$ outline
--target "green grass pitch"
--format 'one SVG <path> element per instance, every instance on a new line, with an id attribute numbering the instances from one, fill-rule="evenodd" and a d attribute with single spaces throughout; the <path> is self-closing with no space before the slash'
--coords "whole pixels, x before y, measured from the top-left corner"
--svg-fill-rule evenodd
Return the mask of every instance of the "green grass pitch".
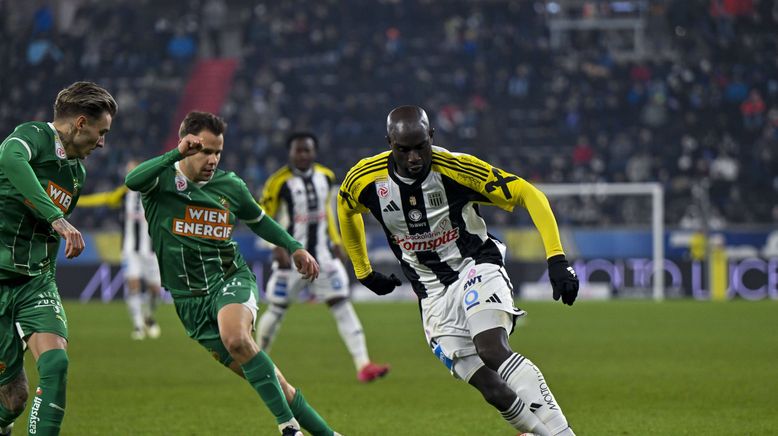
<path id="1" fill-rule="evenodd" d="M 528 356 L 539 365 L 578 435 L 757 435 L 778 434 L 778 302 L 728 303 L 619 301 L 615 302 L 581 302 L 572 307 L 548 303 L 521 304 L 530 314 L 510 339 L 515 350 Z M 222 367 L 184 333 L 170 304 L 161 308 L 159 316 L 164 335 L 158 340 L 130 341 L 129 325 L 124 304 L 66 303 L 71 333 L 67 409 L 62 435 L 277 435 L 275 423 L 249 385 Z M 389 377 L 368 385 L 357 383 L 351 361 L 324 305 L 297 304 L 289 313 L 271 355 L 288 378 L 336 429 L 346 435 L 516 435 L 472 387 L 453 379 L 428 350 L 421 329 L 417 306 L 413 303 L 356 304 L 366 331 L 372 359 L 393 364 Z M 27 353 L 26 369 L 33 388 L 38 380 L 32 357 Z M 26 414 L 18 420 L 16 433 L 25 434 Z"/>

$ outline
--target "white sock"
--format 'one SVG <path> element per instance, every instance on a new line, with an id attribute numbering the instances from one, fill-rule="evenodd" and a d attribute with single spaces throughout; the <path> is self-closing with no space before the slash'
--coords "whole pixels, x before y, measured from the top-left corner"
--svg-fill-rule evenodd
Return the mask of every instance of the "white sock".
<path id="1" fill-rule="evenodd" d="M 142 310 L 142 303 L 141 296 L 138 292 L 133 294 L 128 294 L 126 298 L 126 302 L 130 316 L 132 322 L 135 329 L 143 329 L 144 325 L 144 322 Z"/>
<path id="2" fill-rule="evenodd" d="M 147 319 L 153 319 L 156 311 L 158 300 L 157 294 L 148 288 L 143 295 L 143 301 L 144 317 Z"/>
<path id="3" fill-rule="evenodd" d="M 574 435 L 558 403 L 551 392 L 540 370 L 527 358 L 517 353 L 513 353 L 506 361 L 501 364 L 498 373 L 526 404 L 527 408 L 536 415 L 547 427 L 551 435 Z"/>
<path id="4" fill-rule="evenodd" d="M 286 313 L 286 308 L 274 304 L 270 304 L 267 310 L 262 315 L 259 320 L 256 332 L 256 341 L 260 348 L 268 354 L 272 345 L 280 328 L 280 325 Z"/>
<path id="5" fill-rule="evenodd" d="M 504 419 L 516 429 L 525 432 L 530 432 L 539 436 L 547 436 L 552 435 L 538 417 L 533 414 L 522 400 L 521 398 L 517 397 L 513 404 L 506 411 L 502 411 L 501 414 Z"/>
<path id="6" fill-rule="evenodd" d="M 333 305 L 330 309 L 334 317 L 341 337 L 352 356 L 356 369 L 359 370 L 370 362 L 367 349 L 365 337 L 361 323 L 350 301 L 345 300 Z"/>
<path id="7" fill-rule="evenodd" d="M 150 296 L 150 293 L 147 289 L 147 291 L 141 294 L 141 305 L 142 315 L 145 321 L 146 320 L 151 318 Z"/>

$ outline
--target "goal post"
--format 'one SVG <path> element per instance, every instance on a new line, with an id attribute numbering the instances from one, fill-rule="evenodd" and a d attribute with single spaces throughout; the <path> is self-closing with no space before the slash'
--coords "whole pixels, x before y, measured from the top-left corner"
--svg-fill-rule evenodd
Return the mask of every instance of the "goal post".
<path id="1" fill-rule="evenodd" d="M 661 183 L 649 182 L 646 183 L 540 183 L 535 186 L 546 194 L 548 198 L 561 197 L 586 196 L 649 196 L 651 200 L 651 220 L 653 275 L 652 297 L 656 302 L 664 299 L 664 198 L 664 191 Z"/>

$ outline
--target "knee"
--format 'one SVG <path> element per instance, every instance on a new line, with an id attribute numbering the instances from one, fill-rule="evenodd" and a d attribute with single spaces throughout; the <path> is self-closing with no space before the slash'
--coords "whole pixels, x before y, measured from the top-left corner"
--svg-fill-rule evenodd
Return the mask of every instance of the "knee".
<path id="1" fill-rule="evenodd" d="M 325 302 L 328 307 L 332 308 L 348 300 L 346 297 L 335 297 L 330 299 L 329 299 Z"/>
<path id="2" fill-rule="evenodd" d="M 246 356 L 250 354 L 252 350 L 252 344 L 254 344 L 250 337 L 242 334 L 237 335 L 230 335 L 222 337 L 222 341 L 227 351 L 234 359 L 242 356 Z"/>
<path id="3" fill-rule="evenodd" d="M 487 367 L 497 372 L 500 366 L 511 354 L 511 350 L 499 343 L 492 343 L 490 344 L 477 344 L 477 351 L 478 355 Z"/>
<path id="4" fill-rule="evenodd" d="M 61 349 L 57 349 L 47 351 L 41 354 L 38 360 L 38 368 L 41 379 L 49 377 L 65 378 L 68 372 L 69 362 L 68 356 L 65 350 Z"/>

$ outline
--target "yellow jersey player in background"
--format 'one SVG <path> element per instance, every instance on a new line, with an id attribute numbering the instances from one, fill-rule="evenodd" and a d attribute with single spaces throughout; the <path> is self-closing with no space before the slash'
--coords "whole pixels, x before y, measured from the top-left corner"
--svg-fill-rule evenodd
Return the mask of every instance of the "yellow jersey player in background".
<path id="1" fill-rule="evenodd" d="M 548 259 L 550 277 L 555 297 L 572 306 L 578 292 L 578 279 L 565 257 L 555 219 L 545 195 L 526 181 L 472 156 L 452 152 L 432 144 L 434 132 L 423 109 L 416 106 L 401 106 L 390 112 L 387 118 L 387 138 L 390 150 L 359 161 L 347 174 L 339 191 L 338 212 L 343 240 L 359 281 L 378 295 L 390 294 L 401 281 L 393 274 L 388 276 L 372 270 L 368 257 L 362 214 L 370 212 L 384 229 L 390 246 L 419 300 L 426 340 L 434 353 L 454 375 L 478 389 L 487 402 L 499 410 L 506 421 L 516 429 L 538 435 L 557 435 L 570 436 L 574 434 L 538 367 L 527 358 L 511 349 L 508 339 L 514 328 L 516 318 L 526 314 L 513 305 L 512 285 L 504 267 L 505 246 L 487 232 L 486 225 L 478 210 L 480 205 L 495 205 L 509 211 L 518 205 L 526 208 L 541 235 Z"/>
<path id="2" fill-rule="evenodd" d="M 270 277 L 267 283 L 265 297 L 270 304 L 258 322 L 256 338 L 262 349 L 269 350 L 293 297 L 307 286 L 318 299 L 327 304 L 335 320 L 341 337 L 352 357 L 359 382 L 369 382 L 386 375 L 390 369 L 388 365 L 370 362 L 362 325 L 349 299 L 349 279 L 342 260 L 345 258 L 333 212 L 330 194 L 335 180 L 334 172 L 315 162 L 318 145 L 318 138 L 310 132 L 298 132 L 289 136 L 286 143 L 288 151 L 288 165 L 275 172 L 266 182 L 260 203 L 265 212 L 279 221 L 296 240 L 300 241 L 319 263 L 321 270 L 320 278 L 312 283 L 302 279 L 299 273 L 293 270 L 288 252 L 278 247 L 273 249 L 274 260 Z"/>

